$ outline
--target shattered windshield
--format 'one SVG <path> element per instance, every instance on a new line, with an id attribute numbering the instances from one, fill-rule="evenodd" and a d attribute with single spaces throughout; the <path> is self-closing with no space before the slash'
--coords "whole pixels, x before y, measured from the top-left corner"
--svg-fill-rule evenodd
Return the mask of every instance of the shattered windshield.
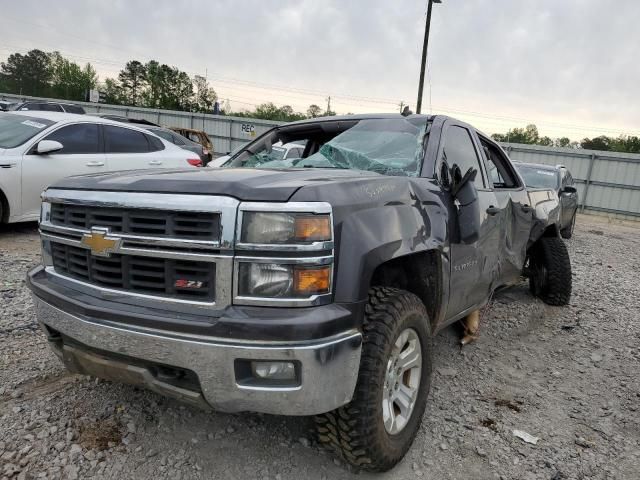
<path id="1" fill-rule="evenodd" d="M 320 130 L 310 134 L 304 139 L 309 145 L 306 151 L 308 156 L 301 158 L 284 159 L 280 148 L 271 146 L 270 141 L 277 139 L 278 132 L 273 133 L 273 138 L 259 139 L 230 160 L 224 167 L 259 168 L 325 168 L 366 170 L 386 175 L 407 176 L 418 176 L 421 167 L 427 124 L 426 119 L 412 120 L 401 118 L 395 119 L 376 119 L 353 122 L 351 127 L 337 132 L 331 139 L 326 130 Z M 293 135 L 288 130 L 284 135 Z M 303 138 L 294 138 L 298 143 Z"/>

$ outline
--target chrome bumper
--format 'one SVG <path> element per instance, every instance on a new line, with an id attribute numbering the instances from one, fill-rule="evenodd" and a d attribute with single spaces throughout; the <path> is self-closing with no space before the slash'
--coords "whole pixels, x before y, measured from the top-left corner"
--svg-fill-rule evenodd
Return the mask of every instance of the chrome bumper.
<path id="1" fill-rule="evenodd" d="M 242 342 L 194 336 L 174 335 L 159 331 L 128 328 L 122 325 L 106 324 L 98 320 L 69 314 L 34 296 L 38 319 L 42 326 L 51 329 L 74 341 L 62 345 L 56 352 L 67 366 L 73 371 L 144 386 L 154 391 L 195 405 L 210 406 L 217 410 L 227 412 L 250 411 L 286 415 L 310 415 L 328 412 L 351 401 L 357 379 L 360 359 L 362 336 L 358 331 L 345 332 L 337 336 L 307 343 L 261 342 Z M 235 367 L 236 360 L 273 360 L 298 362 L 300 373 L 299 385 L 283 387 L 242 385 L 238 383 Z M 172 385 L 153 375 L 149 369 L 127 358 L 193 371 L 197 375 L 200 388 L 196 391 Z"/>

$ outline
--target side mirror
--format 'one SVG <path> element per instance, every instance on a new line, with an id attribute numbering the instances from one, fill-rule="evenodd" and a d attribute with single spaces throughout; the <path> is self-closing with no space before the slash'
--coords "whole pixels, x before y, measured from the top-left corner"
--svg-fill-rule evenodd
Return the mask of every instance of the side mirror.
<path id="1" fill-rule="evenodd" d="M 459 198 L 464 191 L 475 191 L 474 181 L 476 176 L 478 172 L 477 169 L 469 168 L 463 177 L 460 168 L 455 164 L 452 170 L 452 185 L 451 192 L 452 196 L 459 199 L 463 203 L 469 203 L 467 202 L 463 202 Z M 469 184 L 474 187 L 473 189 L 465 188 Z"/>
<path id="2" fill-rule="evenodd" d="M 571 186 L 565 186 L 561 191 L 561 193 L 568 193 L 570 194 L 577 193 L 577 189 L 575 187 Z"/>
<path id="3" fill-rule="evenodd" d="M 461 243 L 470 244 L 478 241 L 480 228 L 480 207 L 478 199 L 478 194 L 474 182 L 475 178 L 478 173 L 478 169 L 469 168 L 463 176 L 459 167 L 455 164 L 452 170 L 452 183 L 451 194 L 459 202 L 458 211 L 458 229 Z"/>
<path id="4" fill-rule="evenodd" d="M 37 144 L 36 153 L 39 154 L 47 154 L 62 150 L 64 146 L 60 142 L 51 140 L 42 140 Z"/>

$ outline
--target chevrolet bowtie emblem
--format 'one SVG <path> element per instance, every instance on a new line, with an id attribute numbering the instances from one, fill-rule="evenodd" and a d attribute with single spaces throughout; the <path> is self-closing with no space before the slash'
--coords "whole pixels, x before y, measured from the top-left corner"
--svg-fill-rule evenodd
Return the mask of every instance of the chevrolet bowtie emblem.
<path id="1" fill-rule="evenodd" d="M 115 237 L 110 237 L 108 229 L 104 228 L 96 228 L 92 228 L 90 233 L 85 233 L 81 240 L 81 244 L 91 250 L 91 254 L 95 256 L 109 257 L 111 253 L 117 250 L 122 242 L 122 239 Z"/>

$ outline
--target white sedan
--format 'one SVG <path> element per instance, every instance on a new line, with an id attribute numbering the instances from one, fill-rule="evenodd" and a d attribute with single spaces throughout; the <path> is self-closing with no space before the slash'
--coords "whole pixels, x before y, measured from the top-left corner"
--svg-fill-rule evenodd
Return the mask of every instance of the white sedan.
<path id="1" fill-rule="evenodd" d="M 131 125 L 91 116 L 38 111 L 34 112 L 0 112 L 0 223 L 8 223 L 37 220 L 40 212 L 40 194 L 47 186 L 64 177 L 75 175 L 137 169 L 194 167 L 202 165 L 201 159 L 191 152 L 182 149 L 144 130 Z"/>

